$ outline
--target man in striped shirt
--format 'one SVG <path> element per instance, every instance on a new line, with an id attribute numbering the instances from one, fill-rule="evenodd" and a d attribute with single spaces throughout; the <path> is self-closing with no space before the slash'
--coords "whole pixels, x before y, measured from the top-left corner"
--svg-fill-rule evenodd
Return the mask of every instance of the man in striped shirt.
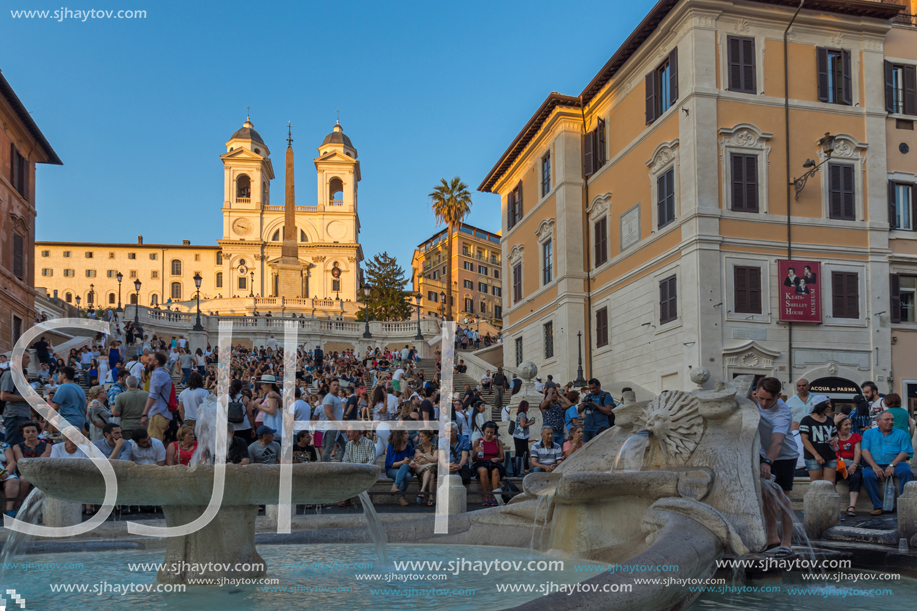
<path id="1" fill-rule="evenodd" d="M 563 461 L 561 446 L 553 441 L 553 429 L 549 426 L 543 426 L 541 434 L 542 439 L 533 445 L 530 451 L 530 459 L 532 468 L 532 472 L 552 472 Z"/>
<path id="2" fill-rule="evenodd" d="M 370 464 L 375 464 L 376 460 L 376 447 L 374 442 L 368 438 L 363 436 L 363 431 L 359 429 L 352 429 L 347 431 L 348 441 L 345 448 L 342 462 Z M 352 505 L 352 499 L 347 499 L 338 503 L 339 508 Z"/>

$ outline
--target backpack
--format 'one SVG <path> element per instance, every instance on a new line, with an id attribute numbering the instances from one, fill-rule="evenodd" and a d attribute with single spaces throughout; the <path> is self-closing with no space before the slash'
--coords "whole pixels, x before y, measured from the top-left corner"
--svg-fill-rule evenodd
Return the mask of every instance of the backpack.
<path id="1" fill-rule="evenodd" d="M 245 408 L 243 403 L 233 401 L 228 404 L 228 423 L 239 424 L 245 422 Z"/>
<path id="2" fill-rule="evenodd" d="M 169 399 L 167 403 L 168 405 L 168 410 L 173 413 L 178 411 L 178 403 L 174 383 L 171 384 Z"/>

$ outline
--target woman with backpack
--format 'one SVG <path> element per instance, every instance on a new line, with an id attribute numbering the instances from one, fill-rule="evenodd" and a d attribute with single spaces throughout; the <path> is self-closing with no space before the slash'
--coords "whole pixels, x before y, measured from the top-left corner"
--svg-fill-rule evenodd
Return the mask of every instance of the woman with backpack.
<path id="1" fill-rule="evenodd" d="M 243 381 L 238 379 L 232 381 L 229 394 L 231 399 L 228 408 L 228 418 L 238 436 L 245 440 L 250 439 L 255 439 L 254 430 L 254 420 L 253 407 L 248 397 L 243 394 Z"/>

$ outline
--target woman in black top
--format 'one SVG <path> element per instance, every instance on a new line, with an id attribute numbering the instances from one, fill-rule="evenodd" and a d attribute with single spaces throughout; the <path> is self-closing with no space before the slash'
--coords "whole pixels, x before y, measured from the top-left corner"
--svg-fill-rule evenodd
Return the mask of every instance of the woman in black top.
<path id="1" fill-rule="evenodd" d="M 814 405 L 812 413 L 801 420 L 799 427 L 799 432 L 803 443 L 806 468 L 809 473 L 811 481 L 826 480 L 835 483 L 837 462 L 836 456 L 837 438 L 837 430 L 833 419 L 824 413 L 831 407 L 831 401 L 826 397 L 821 397 L 819 401 Z"/>

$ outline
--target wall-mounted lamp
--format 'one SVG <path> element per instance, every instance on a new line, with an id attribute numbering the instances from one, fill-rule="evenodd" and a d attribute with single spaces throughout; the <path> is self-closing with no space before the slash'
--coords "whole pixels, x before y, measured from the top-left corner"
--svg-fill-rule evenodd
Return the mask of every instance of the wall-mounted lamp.
<path id="1" fill-rule="evenodd" d="M 825 156 L 825 160 L 818 164 L 811 159 L 807 159 L 803 166 L 804 168 L 808 168 L 808 171 L 800 177 L 792 180 L 796 192 L 795 199 L 798 201 L 801 192 L 804 188 L 808 179 L 816 173 L 823 164 L 829 161 L 834 149 L 836 137 L 827 131 L 824 136 L 817 141 Z"/>

